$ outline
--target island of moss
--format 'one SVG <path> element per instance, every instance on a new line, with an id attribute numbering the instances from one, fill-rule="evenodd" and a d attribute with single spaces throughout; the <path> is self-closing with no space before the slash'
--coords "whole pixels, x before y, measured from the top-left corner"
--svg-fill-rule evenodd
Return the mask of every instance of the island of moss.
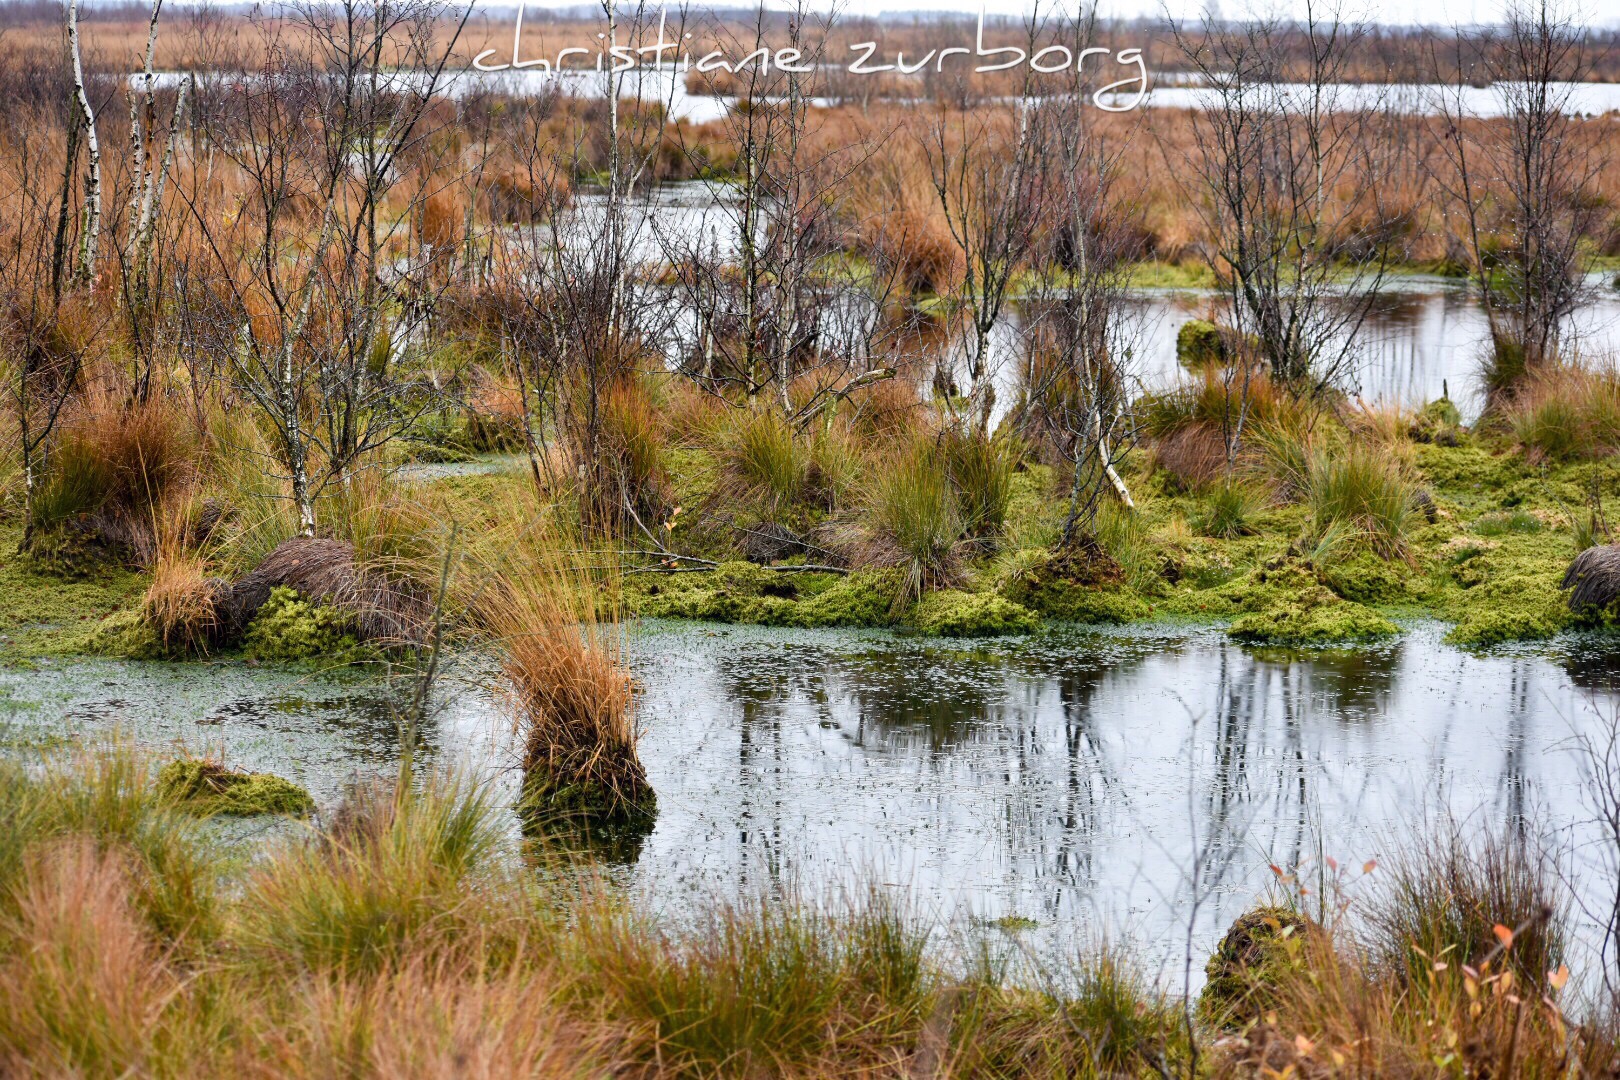
<path id="1" fill-rule="evenodd" d="M 232 770 L 216 762 L 198 758 L 181 758 L 163 766 L 158 775 L 158 791 L 164 800 L 200 816 L 234 816 L 243 817 L 265 815 L 303 816 L 314 809 L 314 801 L 305 789 L 273 774 L 250 774 Z"/>

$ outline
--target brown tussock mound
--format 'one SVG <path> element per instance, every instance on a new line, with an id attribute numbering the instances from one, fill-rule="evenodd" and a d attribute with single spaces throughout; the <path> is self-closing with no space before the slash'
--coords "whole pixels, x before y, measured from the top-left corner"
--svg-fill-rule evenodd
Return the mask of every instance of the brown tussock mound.
<path id="1" fill-rule="evenodd" d="M 239 636 L 276 587 L 290 587 L 306 599 L 323 602 L 353 613 L 360 640 L 384 643 L 412 643 L 421 641 L 431 615 L 431 600 L 417 583 L 373 569 L 357 569 L 352 544 L 332 539 L 296 537 L 279 544 L 256 569 L 232 584 L 217 604 L 223 634 L 228 641 Z"/>

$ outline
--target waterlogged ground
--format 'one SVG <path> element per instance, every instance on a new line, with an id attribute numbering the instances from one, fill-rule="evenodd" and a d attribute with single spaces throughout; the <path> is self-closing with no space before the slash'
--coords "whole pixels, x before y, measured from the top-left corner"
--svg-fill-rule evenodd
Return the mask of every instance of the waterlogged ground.
<path id="1" fill-rule="evenodd" d="M 1033 638 L 969 644 L 865 633 L 683 624 L 638 627 L 627 650 L 641 689 L 644 761 L 659 796 L 660 819 L 633 862 L 615 875 L 673 917 L 701 910 L 712 897 L 788 890 L 819 899 L 870 886 L 904 891 L 914 909 L 1051 955 L 1100 932 L 1130 939 L 1169 976 L 1178 976 L 1196 863 L 1205 875 L 1194 933 L 1200 958 L 1221 928 L 1269 884 L 1269 866 L 1319 865 L 1322 853 L 1358 869 L 1443 806 L 1482 825 L 1516 824 L 1550 839 L 1578 866 L 1584 809 L 1571 735 L 1597 729 L 1619 704 L 1620 657 L 1601 641 L 1567 637 L 1533 648 L 1475 656 L 1441 644 L 1442 626 L 1417 624 L 1388 646 L 1352 651 L 1286 653 L 1238 647 L 1214 629 L 1061 630 Z M 240 661 L 194 664 L 56 660 L 0 668 L 0 712 L 14 750 L 118 732 L 161 751 L 222 752 L 231 764 L 294 778 L 330 806 L 355 776 L 392 772 L 398 740 L 390 689 L 380 679 L 249 667 Z M 423 739 L 430 757 L 483 771 L 505 799 L 515 786 L 506 722 L 479 663 L 455 665 Z"/>

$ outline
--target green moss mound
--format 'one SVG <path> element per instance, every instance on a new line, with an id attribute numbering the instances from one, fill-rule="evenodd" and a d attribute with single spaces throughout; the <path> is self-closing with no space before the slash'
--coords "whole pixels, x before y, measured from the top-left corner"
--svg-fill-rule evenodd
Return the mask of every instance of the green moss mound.
<path id="1" fill-rule="evenodd" d="M 240 773 L 205 759 L 185 758 L 166 764 L 158 774 L 158 789 L 161 798 L 200 816 L 239 816 L 280 815 L 301 816 L 314 810 L 314 802 L 306 790 L 276 775 Z"/>
<path id="2" fill-rule="evenodd" d="M 1418 443 L 1437 443 L 1444 446 L 1456 446 L 1461 437 L 1461 414 L 1453 402 L 1446 396 L 1427 403 L 1414 417 L 1408 431 L 1409 437 Z"/>
<path id="3" fill-rule="evenodd" d="M 1098 624 L 1122 624 L 1150 618 L 1153 613 L 1151 605 L 1121 584 L 1118 564 L 1106 563 L 1065 565 L 1047 553 L 1019 552 L 1025 566 L 1002 587 L 1001 594 L 1007 600 L 1045 618 L 1059 621 Z"/>
<path id="4" fill-rule="evenodd" d="M 1550 573 L 1502 572 L 1503 567 L 1487 555 L 1468 560 L 1456 569 L 1471 580 L 1477 577 L 1483 579 L 1467 591 L 1457 624 L 1446 638 L 1449 643 L 1469 648 L 1483 648 L 1511 642 L 1547 640 L 1575 622 L 1564 601 L 1557 578 Z"/>
<path id="5" fill-rule="evenodd" d="M 1395 625 L 1365 606 L 1339 598 L 1328 589 L 1320 587 L 1315 591 L 1240 617 L 1231 624 L 1229 632 L 1236 640 L 1281 645 L 1310 645 L 1347 642 L 1371 642 L 1399 634 Z"/>
<path id="6" fill-rule="evenodd" d="M 1278 980 L 1290 973 L 1305 970 L 1305 943 L 1313 928 L 1308 920 L 1299 913 L 1281 906 L 1262 906 L 1237 918 L 1205 965 L 1207 981 L 1197 1004 L 1206 1021 L 1227 1028 L 1239 1028 L 1260 1018 L 1275 1005 Z"/>
<path id="7" fill-rule="evenodd" d="M 526 769 L 517 809 L 524 835 L 566 848 L 590 851 L 620 862 L 634 862 L 645 839 L 656 825 L 657 795 L 636 766 L 636 776 L 627 783 L 607 780 L 594 768 L 582 772 L 534 764 Z"/>
<path id="8" fill-rule="evenodd" d="M 1388 604 L 1410 602 L 1422 598 L 1422 580 L 1410 566 L 1384 559 L 1374 552 L 1363 550 L 1348 557 L 1330 560 L 1318 569 L 1318 579 L 1344 599 L 1365 604 Z"/>
<path id="9" fill-rule="evenodd" d="M 1274 566 L 1263 567 L 1216 591 L 1242 614 L 1232 622 L 1228 632 L 1237 640 L 1278 645 L 1311 645 L 1346 642 L 1370 642 L 1398 634 L 1398 627 L 1363 605 L 1343 598 L 1319 581 L 1311 566 L 1295 559 Z"/>
<path id="10" fill-rule="evenodd" d="M 651 617 L 778 625 L 785 623 L 799 586 L 792 576 L 773 572 L 745 561 L 725 562 L 711 572 L 633 575 L 650 580 L 636 582 L 626 593 L 627 603 L 635 613 Z"/>
<path id="11" fill-rule="evenodd" d="M 86 642 L 86 651 L 94 654 L 124 659 L 141 660 L 168 659 L 170 655 L 157 632 L 135 609 L 117 612 L 103 619 L 91 633 Z"/>
<path id="12" fill-rule="evenodd" d="M 331 606 L 305 600 L 293 589 L 278 585 L 250 622 L 243 637 L 243 648 L 254 659 L 271 662 L 287 662 L 316 659 L 337 659 L 347 662 L 354 660 L 358 644 L 352 615 Z"/>
<path id="13" fill-rule="evenodd" d="M 892 623 L 895 600 L 901 585 L 900 571 L 885 569 L 869 569 L 843 576 L 821 592 L 798 603 L 792 614 L 791 625 L 806 627 L 840 627 L 863 628 L 884 626 Z"/>
<path id="14" fill-rule="evenodd" d="M 912 615 L 913 625 L 924 634 L 947 637 L 980 637 L 1031 633 L 1039 629 L 1040 619 L 1033 611 L 993 593 L 969 593 L 956 590 L 945 590 L 931 594 L 918 603 Z"/>
<path id="15" fill-rule="evenodd" d="M 689 619 L 774 626 L 866 628 L 893 624 L 900 579 L 898 570 L 868 569 L 842 576 L 812 572 L 782 572 L 739 561 L 724 563 L 711 572 L 630 575 L 625 590 L 626 604 L 633 613 L 646 617 Z"/>
<path id="16" fill-rule="evenodd" d="M 1524 527 L 1502 531 L 1493 539 L 1450 541 L 1456 550 L 1445 566 L 1447 583 L 1441 612 L 1457 624 L 1445 639 L 1452 644 L 1468 648 L 1485 648 L 1512 642 L 1545 640 L 1580 621 L 1569 610 L 1562 582 L 1568 562 L 1569 538 L 1558 529 Z M 1500 514 L 1486 514 L 1481 519 L 1501 520 Z"/>

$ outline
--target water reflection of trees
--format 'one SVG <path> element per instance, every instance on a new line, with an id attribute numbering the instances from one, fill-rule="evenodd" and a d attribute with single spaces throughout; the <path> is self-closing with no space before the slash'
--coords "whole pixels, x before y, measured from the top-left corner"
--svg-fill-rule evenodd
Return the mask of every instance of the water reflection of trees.
<path id="1" fill-rule="evenodd" d="M 1386 708 L 1400 667 L 1401 645 L 1367 651 L 1315 650 L 1308 652 L 1246 649 L 1222 643 L 1216 647 L 1216 679 L 1208 717 L 1212 721 L 1211 766 L 1203 798 L 1206 831 L 1217 851 L 1227 851 L 1250 840 L 1260 844 L 1286 866 L 1303 862 L 1313 834 L 1312 817 L 1320 797 L 1314 786 L 1321 763 L 1314 760 L 1308 734 L 1321 716 L 1346 724 L 1374 716 Z M 1252 822 L 1263 819 L 1270 824 L 1270 836 L 1251 836 Z"/>
<path id="2" fill-rule="evenodd" d="M 1065 904 L 1064 894 L 1098 877 L 1094 842 L 1105 834 L 1107 812 L 1116 811 L 1129 800 L 1099 724 L 1096 705 L 1105 682 L 1133 668 L 1153 649 L 1129 657 L 1075 651 L 1060 665 L 1029 663 L 1015 651 L 902 645 L 844 653 L 831 650 L 744 648 L 717 666 L 718 684 L 738 712 L 742 803 L 738 808 L 744 879 L 757 869 L 774 883 L 784 872 L 786 817 L 797 801 L 780 787 L 805 749 L 795 730 L 812 723 L 837 731 L 859 754 L 911 760 L 931 781 L 994 795 L 994 831 L 1009 860 L 1029 866 L 1020 876 L 1052 879 L 1051 906 Z"/>
<path id="3" fill-rule="evenodd" d="M 1371 730 L 1366 722 L 1387 715 L 1403 668 L 1404 644 L 1368 650 L 1259 651 L 1219 640 L 1096 644 L 1081 639 L 1041 649 L 1000 646 L 976 648 L 902 642 L 861 649 L 761 646 L 729 650 L 716 675 L 740 722 L 737 746 L 743 793 L 738 812 L 744 869 L 778 880 L 803 827 L 804 795 L 783 788 L 814 752 L 815 726 L 834 732 L 857 758 L 910 762 L 920 781 L 908 793 L 940 791 L 932 806 L 942 815 L 970 810 L 989 832 L 1018 880 L 1049 883 L 1045 902 L 1051 910 L 1068 909 L 1111 869 L 1099 863 L 1133 797 L 1129 787 L 1130 726 L 1142 705 L 1126 704 L 1147 685 L 1153 709 L 1164 709 L 1161 691 L 1177 679 L 1192 692 L 1186 704 L 1196 757 L 1196 795 L 1203 831 L 1230 852 L 1244 845 L 1264 847 L 1279 864 L 1303 862 L 1315 849 L 1324 787 L 1346 779 L 1322 753 L 1322 737 L 1333 730 Z M 1528 670 L 1504 672 L 1512 733 L 1504 757 L 1504 788 L 1511 813 L 1522 813 L 1524 757 L 1531 717 Z M 974 842 L 954 835 L 939 841 L 951 845 Z"/>

